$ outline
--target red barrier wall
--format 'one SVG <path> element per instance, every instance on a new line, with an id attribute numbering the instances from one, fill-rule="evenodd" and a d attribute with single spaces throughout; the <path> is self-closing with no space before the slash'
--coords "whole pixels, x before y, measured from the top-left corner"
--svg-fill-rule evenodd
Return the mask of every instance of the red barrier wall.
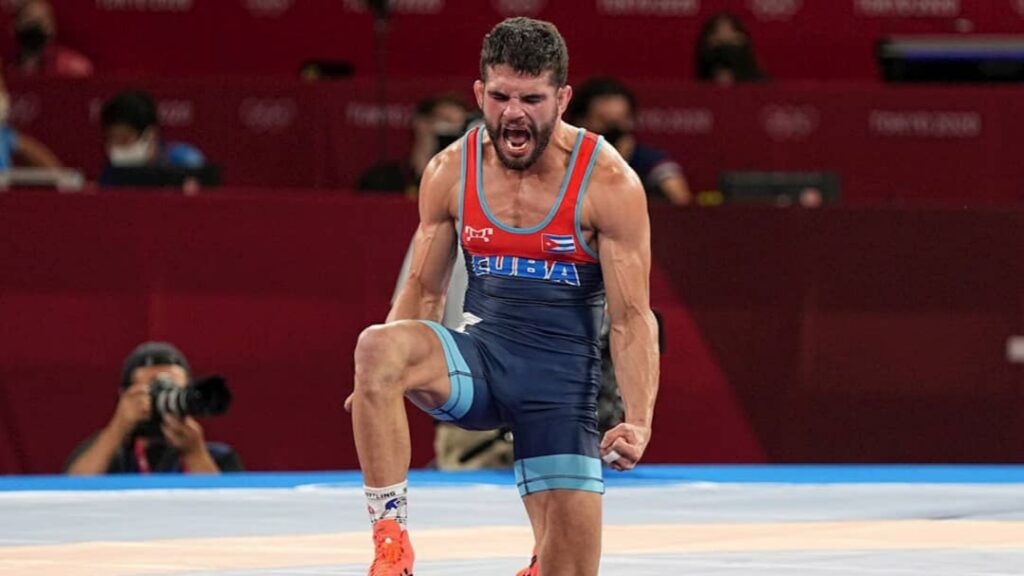
<path id="1" fill-rule="evenodd" d="M 657 267 L 676 296 L 691 312 L 701 336 L 721 366 L 770 462 L 1021 462 L 1024 458 L 1024 387 L 1020 365 L 1006 361 L 1007 337 L 1020 333 L 1024 272 L 1019 256 L 1024 246 L 1024 211 L 888 210 L 748 210 L 654 211 L 654 251 Z"/>
<path id="2" fill-rule="evenodd" d="M 1010 87 L 891 87 L 858 85 L 780 84 L 720 89 L 713 87 L 661 82 L 634 82 L 640 103 L 640 135 L 644 141 L 665 149 L 682 164 L 695 190 L 715 189 L 720 170 L 832 170 L 842 177 L 844 203 L 949 202 L 966 205 L 1020 202 L 1024 165 L 1016 159 L 1018 144 L 1024 137 L 1024 116 L 1018 113 L 1024 90 Z M 432 79 L 392 83 L 387 106 L 379 107 L 373 83 L 361 81 L 320 84 L 263 80 L 153 80 L 144 85 L 158 97 L 166 137 L 194 142 L 222 167 L 228 184 L 279 187 L 352 187 L 361 171 L 375 162 L 380 154 L 379 122 L 386 126 L 386 158 L 401 158 L 408 148 L 414 102 L 430 94 L 453 89 L 471 99 L 471 79 Z M 98 80 L 71 84 L 51 81 L 13 82 L 12 124 L 50 144 L 68 165 L 84 167 L 89 175 L 97 176 L 102 160 L 98 114 L 102 100 L 131 83 L 121 81 Z"/>
<path id="3" fill-rule="evenodd" d="M 544 0 L 393 0 L 394 14 L 390 35 L 388 60 L 391 71 L 401 75 L 463 75 L 476 66 L 483 34 L 505 15 L 532 15 L 556 22 L 567 40 L 577 75 L 601 73 L 629 77 L 689 79 L 693 77 L 693 48 L 701 23 L 712 13 L 730 9 L 747 22 L 763 65 L 772 77 L 783 79 L 875 79 L 874 46 L 881 35 L 892 33 L 1021 33 L 1024 29 L 1024 7 L 1016 0 L 630 0 L 586 0 L 571 2 Z M 60 2 L 57 10 L 62 39 L 93 57 L 100 72 L 157 77 L 191 75 L 297 75 L 302 62 L 309 58 L 327 58 L 351 61 L 359 75 L 371 75 L 375 69 L 372 19 L 356 0 L 223 0 L 209 3 L 196 0 L 76 0 Z M 13 50 L 8 37 L 4 58 L 9 58 Z M 4 0 L 8 11 L 14 0 Z"/>
<path id="4" fill-rule="evenodd" d="M 133 195 L 59 197 L 55 195 L 0 197 L 1 267 L 0 381 L 13 432 L 12 446 L 18 465 L 5 471 L 58 471 L 73 443 L 109 419 L 115 402 L 120 363 L 134 344 L 149 337 L 177 341 L 200 373 L 218 371 L 228 376 L 238 396 L 229 417 L 208 420 L 207 437 L 225 439 L 236 445 L 251 469 L 338 468 L 356 465 L 342 401 L 351 385 L 351 351 L 360 329 L 385 317 L 397 270 L 415 225 L 415 206 L 404 200 L 336 200 L 329 197 L 205 197 L 190 199 L 141 193 Z M 429 421 L 420 418 L 416 433 L 430 435 Z M 429 446 L 420 442 L 417 455 L 420 465 Z"/>
<path id="5" fill-rule="evenodd" d="M 679 210 L 657 205 L 653 211 L 653 302 L 665 318 L 667 344 L 654 438 L 647 458 L 656 462 L 1024 462 L 1024 387 L 1019 366 L 1005 361 L 1006 338 L 1024 331 L 1023 211 L 785 210 Z M 222 371 L 236 389 L 236 404 L 227 416 L 206 421 L 207 436 L 235 444 L 251 469 L 351 468 L 357 465 L 342 401 L 351 385 L 351 351 L 360 328 L 385 316 L 397 269 L 415 223 L 415 207 L 406 201 L 309 194 L 273 195 L 235 189 L 193 198 L 143 192 L 99 195 L 0 194 L 0 473 L 56 472 L 75 443 L 105 422 L 114 408 L 120 361 L 135 344 L 147 338 L 170 339 L 185 349 L 198 373 Z M 413 410 L 414 466 L 430 460 L 431 424 Z"/>

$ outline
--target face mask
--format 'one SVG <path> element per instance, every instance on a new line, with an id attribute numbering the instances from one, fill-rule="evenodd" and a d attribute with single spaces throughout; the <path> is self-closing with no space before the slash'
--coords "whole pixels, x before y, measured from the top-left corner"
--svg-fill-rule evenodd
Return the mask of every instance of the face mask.
<path id="1" fill-rule="evenodd" d="M 464 126 L 456 124 L 443 122 L 439 122 L 434 125 L 433 131 L 435 139 L 435 152 L 439 152 L 458 140 L 462 135 Z"/>
<path id="2" fill-rule="evenodd" d="M 631 135 L 631 131 L 625 130 L 619 126 L 614 125 L 605 130 L 603 135 L 606 141 L 613 146 L 617 146 L 618 142 L 627 136 Z"/>
<path id="3" fill-rule="evenodd" d="M 16 30 L 16 40 L 20 47 L 26 51 L 31 52 L 37 52 L 43 49 L 50 39 L 49 35 L 42 25 L 37 23 L 34 23 L 23 26 Z"/>
<path id="4" fill-rule="evenodd" d="M 151 157 L 152 147 L 152 139 L 147 134 L 143 134 L 137 141 L 130 145 L 116 146 L 111 146 L 108 150 L 108 157 L 112 166 L 117 167 L 127 167 L 142 166 L 148 163 Z"/>
<path id="5" fill-rule="evenodd" d="M 0 125 L 6 124 L 9 117 L 10 107 L 10 100 L 9 95 L 5 92 L 0 92 Z"/>

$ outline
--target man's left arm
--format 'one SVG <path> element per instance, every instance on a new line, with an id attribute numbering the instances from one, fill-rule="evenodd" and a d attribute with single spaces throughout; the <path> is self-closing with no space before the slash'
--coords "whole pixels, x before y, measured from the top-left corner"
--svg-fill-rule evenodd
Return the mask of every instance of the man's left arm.
<path id="1" fill-rule="evenodd" d="M 654 407 L 658 388 L 659 368 L 657 323 L 650 307 L 649 287 L 650 265 L 650 226 L 644 190 L 637 176 L 622 164 L 589 192 L 592 223 L 596 232 L 611 325 L 610 342 L 616 377 L 625 406 L 625 421 L 607 432 L 601 444 L 602 457 L 614 452 L 620 456 L 610 465 L 619 471 L 632 469 L 642 457 L 650 438 Z"/>
<path id="2" fill-rule="evenodd" d="M 167 442 L 176 448 L 181 454 L 185 467 L 189 473 L 217 474 L 221 472 L 208 450 L 201 425 L 191 416 L 180 418 L 173 416 L 165 416 L 162 425 L 162 431 Z"/>

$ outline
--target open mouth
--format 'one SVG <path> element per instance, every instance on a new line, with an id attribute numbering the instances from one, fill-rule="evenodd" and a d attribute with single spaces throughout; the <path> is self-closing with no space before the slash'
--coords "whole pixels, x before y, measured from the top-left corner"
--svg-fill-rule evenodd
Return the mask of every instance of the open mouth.
<path id="1" fill-rule="evenodd" d="M 502 133 L 502 137 L 508 149 L 515 153 L 520 153 L 525 152 L 532 139 L 532 135 L 529 129 L 525 128 L 505 128 Z"/>

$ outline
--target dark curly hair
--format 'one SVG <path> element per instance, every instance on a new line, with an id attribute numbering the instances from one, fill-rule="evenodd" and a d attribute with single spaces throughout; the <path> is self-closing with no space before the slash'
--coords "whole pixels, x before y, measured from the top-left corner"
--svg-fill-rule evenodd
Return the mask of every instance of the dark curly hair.
<path id="1" fill-rule="evenodd" d="M 522 17 L 507 19 L 496 25 L 484 38 L 480 64 L 481 78 L 486 80 L 488 67 L 507 65 L 517 72 L 537 76 L 547 71 L 551 72 L 554 85 L 560 88 L 566 84 L 568 75 L 568 52 L 564 40 L 555 26 L 549 22 Z"/>

